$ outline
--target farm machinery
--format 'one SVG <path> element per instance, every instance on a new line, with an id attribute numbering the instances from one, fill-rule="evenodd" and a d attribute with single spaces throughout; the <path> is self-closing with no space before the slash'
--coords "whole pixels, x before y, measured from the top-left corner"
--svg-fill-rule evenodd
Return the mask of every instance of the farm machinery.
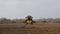
<path id="1" fill-rule="evenodd" d="M 25 22 L 27 24 L 31 24 L 35 23 L 35 20 L 34 22 L 32 18 L 34 17 L 30 16 L 27 16 Z"/>

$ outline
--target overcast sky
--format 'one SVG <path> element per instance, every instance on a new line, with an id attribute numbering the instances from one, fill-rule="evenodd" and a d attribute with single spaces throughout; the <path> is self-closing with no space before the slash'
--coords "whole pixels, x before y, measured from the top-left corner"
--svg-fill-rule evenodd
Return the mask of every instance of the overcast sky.
<path id="1" fill-rule="evenodd" d="M 23 18 L 27 16 L 28 15 L 34 16 L 33 17 L 38 19 L 39 18 L 60 18 L 60 0 L 0 0 L 0 17 L 12 18 L 13 19 L 19 18 Z"/>

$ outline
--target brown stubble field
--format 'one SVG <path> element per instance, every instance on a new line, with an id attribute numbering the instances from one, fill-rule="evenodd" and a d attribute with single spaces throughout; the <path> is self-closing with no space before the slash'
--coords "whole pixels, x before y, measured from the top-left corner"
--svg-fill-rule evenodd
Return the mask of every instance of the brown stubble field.
<path id="1" fill-rule="evenodd" d="M 29 25 L 31 24 L 22 26 L 18 25 L 20 24 L 15 24 L 13 25 L 0 25 L 0 34 L 60 34 L 60 24 L 37 24 Z"/>

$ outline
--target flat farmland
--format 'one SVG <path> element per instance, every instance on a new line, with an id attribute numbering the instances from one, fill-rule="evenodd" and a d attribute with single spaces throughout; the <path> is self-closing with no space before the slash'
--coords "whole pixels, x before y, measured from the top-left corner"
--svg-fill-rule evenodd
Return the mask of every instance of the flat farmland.
<path id="1" fill-rule="evenodd" d="M 32 24 L 25 25 L 27 24 L 23 25 L 18 23 L 16 24 L 0 24 L 0 34 L 60 34 L 60 24 L 36 24 L 30 25 Z"/>

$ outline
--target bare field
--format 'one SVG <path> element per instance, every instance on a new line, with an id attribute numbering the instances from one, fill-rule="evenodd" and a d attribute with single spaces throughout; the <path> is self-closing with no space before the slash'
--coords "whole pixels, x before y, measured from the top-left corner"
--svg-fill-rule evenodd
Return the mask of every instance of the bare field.
<path id="1" fill-rule="evenodd" d="M 13 24 L 8 25 L 10 24 L 6 25 L 7 24 L 3 25 L 1 23 L 0 28 L 0 34 L 60 34 L 60 24 L 34 24 L 32 25 L 28 24 L 30 25 L 25 25 L 21 26 L 18 24 L 11 25 Z M 18 28 L 18 26 L 19 26 L 19 27 Z"/>

